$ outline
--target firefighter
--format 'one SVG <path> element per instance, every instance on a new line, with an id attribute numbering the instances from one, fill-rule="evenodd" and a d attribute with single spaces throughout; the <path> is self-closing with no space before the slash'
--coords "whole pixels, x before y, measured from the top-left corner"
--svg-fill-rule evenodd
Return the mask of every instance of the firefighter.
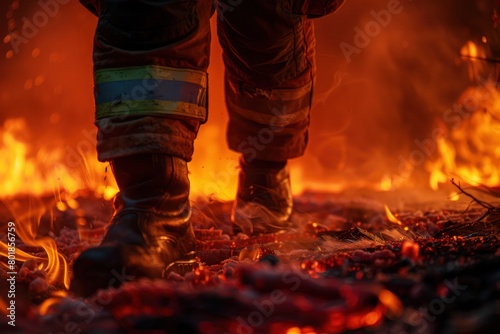
<path id="1" fill-rule="evenodd" d="M 287 160 L 301 156 L 306 147 L 315 69 L 314 51 L 315 43 L 312 18 L 323 16 L 337 10 L 345 0 L 226 0 L 215 2 L 211 0 L 81 0 L 82 4 L 98 16 L 93 53 L 94 69 L 98 160 L 109 161 L 120 191 L 114 199 L 115 212 L 101 244 L 82 252 L 74 263 L 71 290 L 85 297 L 100 289 L 120 285 L 122 277 L 162 277 L 172 271 L 181 273 L 192 269 L 195 262 L 195 240 L 190 218 L 188 163 L 192 159 L 194 141 L 200 125 L 207 121 L 208 91 L 207 68 L 209 64 L 210 18 L 217 11 L 218 37 L 222 47 L 225 67 L 225 91 L 229 120 L 227 138 L 229 147 L 241 154 L 238 190 L 231 217 L 234 228 L 248 234 L 278 231 L 288 228 L 292 208 L 292 198 Z"/>

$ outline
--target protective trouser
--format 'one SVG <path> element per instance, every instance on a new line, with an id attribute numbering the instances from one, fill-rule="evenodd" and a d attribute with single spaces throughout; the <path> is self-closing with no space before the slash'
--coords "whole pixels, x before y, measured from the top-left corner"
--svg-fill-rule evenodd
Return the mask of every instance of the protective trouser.
<path id="1" fill-rule="evenodd" d="M 81 0 L 82 4 L 99 17 L 94 42 L 94 68 L 98 159 L 104 161 L 126 156 L 146 153 L 169 154 L 190 161 L 193 153 L 193 143 L 200 125 L 207 120 L 208 96 L 208 80 L 206 71 L 209 63 L 210 37 L 210 17 L 217 11 L 218 33 L 224 56 L 226 102 L 229 114 L 227 137 L 230 148 L 243 154 L 247 160 L 256 159 L 282 161 L 302 155 L 306 146 L 313 85 L 315 74 L 314 49 L 315 39 L 311 18 L 323 16 L 336 10 L 345 0 L 223 0 L 215 2 L 211 0 Z"/>

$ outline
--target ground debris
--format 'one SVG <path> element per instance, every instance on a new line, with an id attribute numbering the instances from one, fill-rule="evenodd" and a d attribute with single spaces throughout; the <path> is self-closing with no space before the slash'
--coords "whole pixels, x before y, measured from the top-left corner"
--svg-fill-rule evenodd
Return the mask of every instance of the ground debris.
<path id="1" fill-rule="evenodd" d="M 400 225 L 388 221 L 383 212 L 383 207 L 370 202 L 366 210 L 359 203 L 350 209 L 349 204 L 332 201 L 310 202 L 299 197 L 297 209 L 292 218 L 295 227 L 290 232 L 256 236 L 232 235 L 228 212 L 230 204 L 215 201 L 200 207 L 193 215 L 198 256 L 203 263 L 196 271 L 183 276 L 172 274 L 165 280 L 141 280 L 124 284 L 121 288 L 99 292 L 91 298 L 84 300 L 66 294 L 62 286 L 51 284 L 33 259 L 19 265 L 20 295 L 17 333 L 55 333 L 71 331 L 82 333 L 157 333 L 337 333 L 346 331 L 356 333 L 472 333 L 495 330 L 500 324 L 500 241 L 495 207 L 472 206 L 465 210 L 420 210 L 396 212 Z M 76 229 L 78 216 L 66 211 L 63 218 L 57 216 L 59 229 L 51 232 L 60 253 L 71 263 L 79 252 L 98 240 L 104 229 L 101 223 Z M 19 240 L 20 249 L 43 260 L 45 250 L 25 245 Z M 102 205 L 100 201 L 93 214 L 87 199 L 87 216 L 97 215 Z M 0 333 L 10 329 L 3 318 L 0 322 Z M 6 276 L 6 271 L 0 269 L 0 276 Z"/>

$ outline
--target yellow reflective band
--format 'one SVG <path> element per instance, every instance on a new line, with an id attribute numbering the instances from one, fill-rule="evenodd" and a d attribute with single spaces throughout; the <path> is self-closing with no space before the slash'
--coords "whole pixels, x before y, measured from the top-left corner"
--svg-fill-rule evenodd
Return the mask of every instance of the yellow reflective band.
<path id="1" fill-rule="evenodd" d="M 139 100 L 137 101 L 132 100 L 128 101 L 112 102 L 100 104 L 96 105 L 96 119 L 100 119 L 105 117 L 132 116 L 142 115 L 146 116 L 153 115 L 158 115 L 162 116 L 169 115 L 174 115 L 190 117 L 205 120 L 207 115 L 207 109 L 198 105 L 184 102 L 155 100 Z"/>
<path id="2" fill-rule="evenodd" d="M 122 68 L 114 68 L 98 70 L 94 72 L 94 80 L 96 85 L 107 82 L 131 80 L 139 80 L 152 78 L 162 80 L 171 80 L 188 82 L 197 84 L 203 87 L 207 87 L 207 75 L 205 72 L 188 69 L 182 69 L 156 65 L 151 65 L 149 66 L 132 67 Z"/>
<path id="3" fill-rule="evenodd" d="M 207 89 L 208 81 L 206 72 L 188 69 L 184 69 L 155 65 L 149 66 L 143 66 L 120 68 L 112 68 L 95 71 L 94 76 L 95 85 L 96 119 L 128 115 L 128 116 L 149 115 L 180 115 L 205 120 L 207 115 Z"/>

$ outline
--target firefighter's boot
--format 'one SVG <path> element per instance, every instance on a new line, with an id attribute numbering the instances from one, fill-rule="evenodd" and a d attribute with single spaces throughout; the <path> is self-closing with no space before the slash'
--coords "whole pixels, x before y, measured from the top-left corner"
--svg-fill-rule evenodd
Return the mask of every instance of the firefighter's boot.
<path id="1" fill-rule="evenodd" d="M 256 161 L 248 162 L 241 157 L 238 189 L 231 216 L 234 232 L 242 232 L 249 235 L 253 234 L 272 233 L 286 230 L 291 227 L 290 219 L 293 205 L 290 181 L 289 169 L 286 162 L 278 162 Z"/>
<path id="2" fill-rule="evenodd" d="M 120 192 L 116 195 L 114 203 L 115 212 L 101 244 L 97 247 L 88 249 L 81 253 L 73 265 L 73 278 L 70 289 L 81 296 L 87 297 L 99 289 L 116 288 L 126 281 L 141 277 L 160 278 L 172 271 L 182 274 L 196 266 L 195 249 L 195 240 L 192 226 L 190 221 L 191 211 L 189 200 L 189 184 L 187 164 L 183 159 L 168 155 L 136 155 L 112 160 L 111 164 Z"/>

